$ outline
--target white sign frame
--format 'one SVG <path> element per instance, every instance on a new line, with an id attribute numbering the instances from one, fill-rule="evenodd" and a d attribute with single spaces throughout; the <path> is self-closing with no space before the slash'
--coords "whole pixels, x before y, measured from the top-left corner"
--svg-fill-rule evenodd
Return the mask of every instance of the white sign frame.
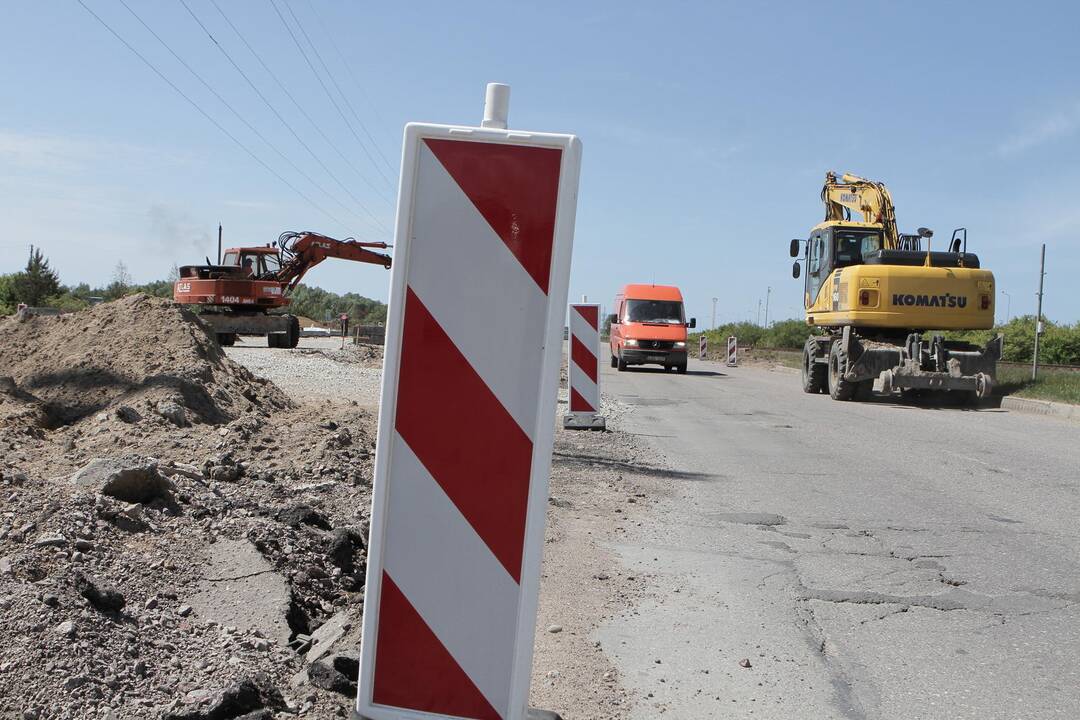
<path id="1" fill-rule="evenodd" d="M 394 256 L 389 303 L 375 465 L 358 696 L 354 716 L 374 720 L 440 720 L 451 716 L 373 704 L 375 652 L 384 555 L 385 513 L 388 503 L 391 446 L 395 426 L 404 314 L 420 145 L 424 139 L 465 140 L 562 150 L 541 370 L 525 527 L 516 640 L 507 720 L 525 719 L 530 683 L 542 556 L 548 500 L 548 487 L 562 352 L 563 323 L 566 311 L 580 169 L 581 142 L 573 135 L 434 124 L 409 123 L 405 128 L 395 230 Z"/>

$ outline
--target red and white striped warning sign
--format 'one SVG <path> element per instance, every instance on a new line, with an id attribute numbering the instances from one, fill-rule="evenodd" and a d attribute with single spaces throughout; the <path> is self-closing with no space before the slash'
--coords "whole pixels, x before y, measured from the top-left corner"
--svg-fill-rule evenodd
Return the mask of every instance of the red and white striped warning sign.
<path id="1" fill-rule="evenodd" d="M 379 720 L 425 717 L 504 720 L 524 717 L 529 681 L 561 344 L 581 147 L 573 136 L 411 124 L 406 131 L 378 440 L 357 714 Z"/>
<path id="2" fill-rule="evenodd" d="M 570 428 L 602 428 L 605 420 L 600 416 L 599 373 L 600 368 L 599 353 L 599 304 L 580 303 L 569 305 L 568 387 L 569 391 L 569 412 L 564 419 L 564 426 Z"/>
<path id="3" fill-rule="evenodd" d="M 707 336 L 703 333 L 699 337 L 699 359 L 704 360 L 707 356 Z"/>
<path id="4" fill-rule="evenodd" d="M 726 365 L 732 367 L 737 366 L 737 339 L 734 335 L 727 338 L 727 358 Z"/>

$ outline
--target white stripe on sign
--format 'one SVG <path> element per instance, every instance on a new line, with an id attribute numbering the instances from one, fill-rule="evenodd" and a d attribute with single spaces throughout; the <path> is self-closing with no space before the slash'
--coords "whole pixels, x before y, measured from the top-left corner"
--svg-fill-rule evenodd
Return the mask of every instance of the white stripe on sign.
<path id="1" fill-rule="evenodd" d="M 505 718 L 509 703 L 509 677 L 512 669 L 519 589 L 518 585 L 402 439 L 395 432 L 391 465 L 396 483 L 389 497 L 389 511 L 397 520 L 386 528 L 384 567 L 391 578 L 487 700 Z"/>
<path id="2" fill-rule="evenodd" d="M 598 397 L 598 390 L 597 386 L 586 374 L 580 367 L 571 361 L 569 371 L 570 387 L 574 388 L 588 403 L 596 402 L 593 399 Z M 598 406 L 594 405 L 595 409 L 599 410 Z"/>
<path id="3" fill-rule="evenodd" d="M 575 310 L 573 305 L 571 305 L 570 318 L 570 331 L 572 335 L 577 337 L 590 350 L 599 357 L 599 349 L 598 332 Z"/>
<path id="4" fill-rule="evenodd" d="M 408 284 L 482 379 L 529 437 L 535 424 L 536 387 L 520 381 L 524 378 L 539 378 L 543 355 L 543 340 L 547 297 L 424 142 L 420 144 L 418 174 L 424 178 L 425 192 L 417 194 Z M 465 308 L 482 308 L 483 316 L 459 311 Z M 447 278 L 462 279 L 458 282 L 447 282 Z"/>

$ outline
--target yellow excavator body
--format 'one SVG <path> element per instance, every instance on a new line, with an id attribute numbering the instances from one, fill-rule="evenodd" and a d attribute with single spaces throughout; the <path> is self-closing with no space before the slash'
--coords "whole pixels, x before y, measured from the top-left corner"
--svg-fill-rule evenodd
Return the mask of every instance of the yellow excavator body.
<path id="1" fill-rule="evenodd" d="M 897 265 L 862 262 L 835 268 L 824 277 L 811 298 L 812 283 L 808 283 L 804 295 L 806 321 L 809 326 L 926 330 L 991 329 L 994 325 L 995 280 L 991 271 L 975 267 L 941 267 L 927 264 Z M 811 234 L 812 238 L 825 229 L 834 229 L 834 235 L 846 228 L 881 230 L 881 225 L 870 223 L 831 221 L 816 226 Z"/>
<path id="2" fill-rule="evenodd" d="M 949 339 L 938 331 L 988 329 L 994 327 L 995 285 L 993 273 L 980 267 L 978 256 L 967 252 L 967 230 L 956 229 L 945 250 L 931 251 L 932 230 L 920 227 L 915 235 L 899 233 L 892 198 L 884 184 L 853 175 L 828 172 L 821 194 L 826 219 L 812 229 L 808 238 L 790 241 L 794 278 L 804 275 L 805 322 L 814 329 L 803 347 L 802 386 L 806 393 L 828 392 L 835 400 L 868 400 L 878 381 L 884 394 L 944 390 L 966 392 L 976 399 L 990 395 L 1003 346 L 999 335 L 980 347 L 962 340 Z"/>

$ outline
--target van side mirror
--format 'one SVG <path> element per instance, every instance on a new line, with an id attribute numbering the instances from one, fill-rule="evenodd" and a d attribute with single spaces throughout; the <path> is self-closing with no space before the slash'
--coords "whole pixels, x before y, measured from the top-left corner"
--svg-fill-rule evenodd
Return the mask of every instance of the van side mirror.
<path id="1" fill-rule="evenodd" d="M 792 267 L 792 277 L 796 279 L 800 278 L 801 272 L 801 265 L 797 260 Z"/>
<path id="2" fill-rule="evenodd" d="M 801 241 L 798 239 L 791 239 L 789 248 L 790 256 L 794 258 L 798 257 L 799 253 L 800 245 Z"/>
<path id="3" fill-rule="evenodd" d="M 696 327 L 696 318 L 691 318 L 688 324 L 688 327 L 692 329 Z"/>
<path id="4" fill-rule="evenodd" d="M 617 315 L 615 314 L 611 314 L 606 317 L 608 318 L 607 319 L 609 324 L 618 324 Z"/>

